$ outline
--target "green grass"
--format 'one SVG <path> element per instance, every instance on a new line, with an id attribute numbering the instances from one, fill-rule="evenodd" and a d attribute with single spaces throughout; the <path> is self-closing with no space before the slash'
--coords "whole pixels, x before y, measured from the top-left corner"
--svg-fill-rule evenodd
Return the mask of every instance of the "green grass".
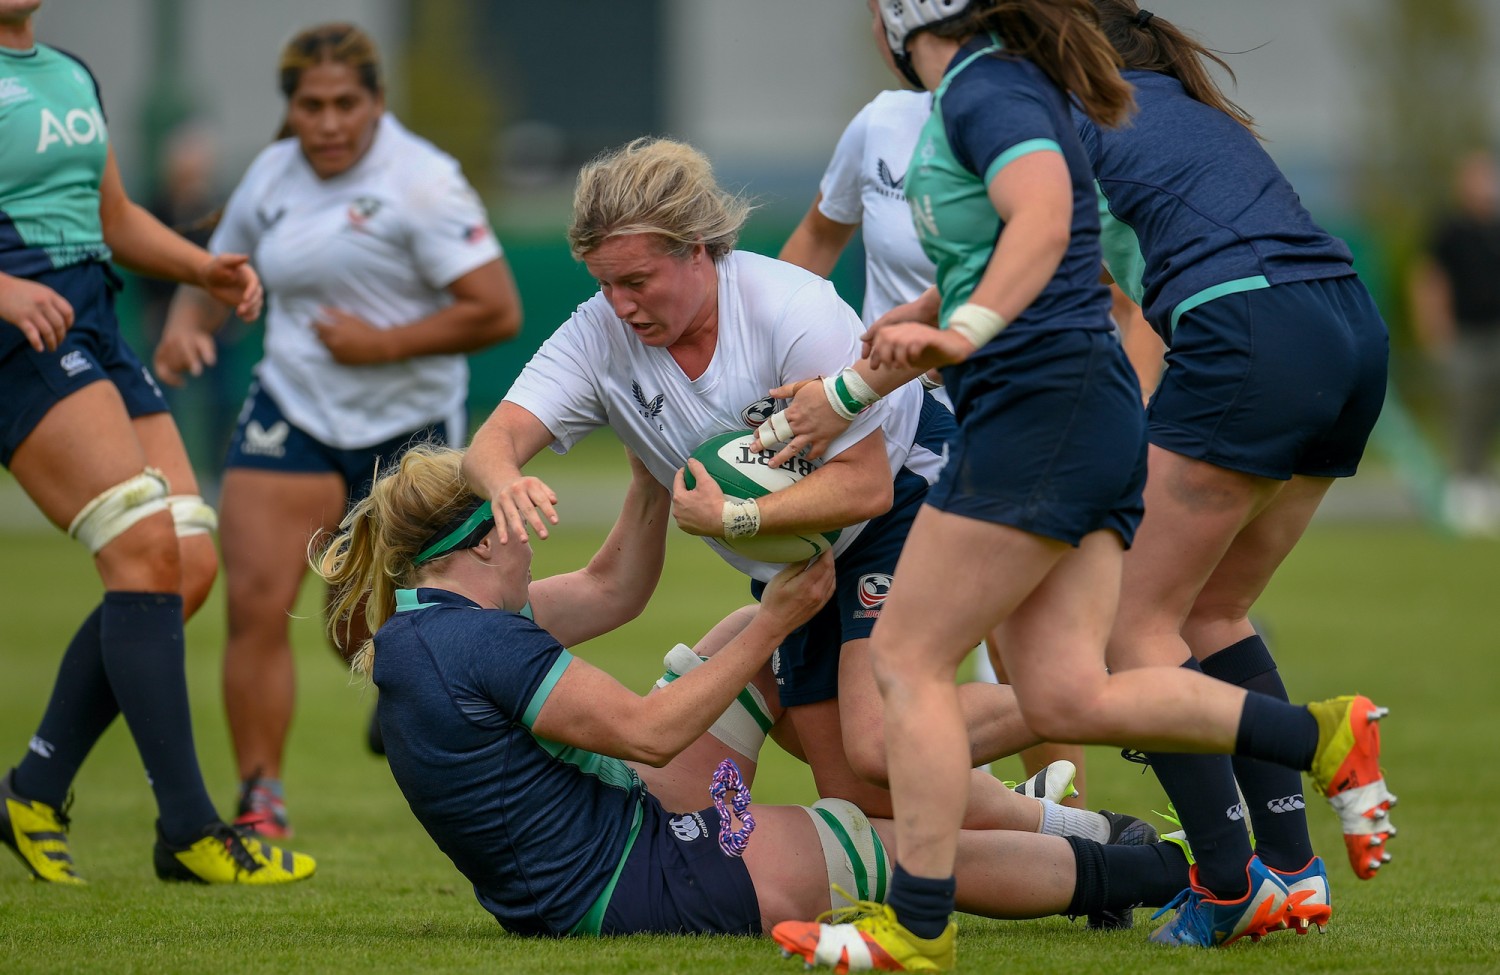
<path id="1" fill-rule="evenodd" d="M 1062 919 L 1011 923 L 963 917 L 960 961 L 967 972 L 1245 972 L 1495 971 L 1500 965 L 1500 840 L 1484 825 L 1500 800 L 1491 747 L 1496 735 L 1497 633 L 1494 583 L 1500 576 L 1500 545 L 1440 539 L 1406 524 L 1317 524 L 1284 568 L 1259 610 L 1296 699 L 1359 689 L 1393 708 L 1385 728 L 1388 774 L 1401 799 L 1392 867 L 1372 884 L 1355 881 L 1344 862 L 1332 815 L 1313 808 L 1314 840 L 1330 862 L 1338 911 L 1327 937 L 1284 935 L 1214 953 L 1157 949 L 1145 942 L 1146 913 L 1136 931 L 1096 936 Z M 75 971 L 225 973 L 305 970 L 339 972 L 488 970 L 566 972 L 799 971 L 763 940 L 719 938 L 544 942 L 510 938 L 477 906 L 467 885 L 414 822 L 382 762 L 365 753 L 361 741 L 371 696 L 347 677 L 321 641 L 310 589 L 294 622 L 301 694 L 285 775 L 300 847 L 320 858 L 318 876 L 289 890 L 230 890 L 161 885 L 150 871 L 153 804 L 131 741 L 118 724 L 101 742 L 77 781 L 72 848 L 91 886 L 73 891 L 34 884 L 8 855 L 0 856 L 0 957 L 6 973 Z M 54 531 L 0 533 L 0 745 L 0 770 L 17 760 L 38 719 L 63 645 L 98 597 L 99 586 L 83 551 Z M 583 654 L 643 691 L 656 675 L 664 648 L 697 634 L 745 598 L 745 582 L 695 541 L 674 534 L 666 577 L 647 613 L 625 629 L 583 648 Z M 607 478 L 613 497 L 625 475 L 622 462 L 604 443 L 548 467 L 564 497 L 564 531 L 538 547 L 538 574 L 573 568 L 591 553 L 612 514 L 577 475 Z M 217 683 L 223 608 L 216 598 L 189 626 L 189 674 L 200 754 L 212 792 L 226 810 L 235 784 Z M 1089 768 L 1092 803 L 1141 813 L 1164 802 L 1153 780 L 1105 749 L 1094 749 Z M 756 801 L 811 801 L 810 778 L 778 753 L 763 764 Z"/>

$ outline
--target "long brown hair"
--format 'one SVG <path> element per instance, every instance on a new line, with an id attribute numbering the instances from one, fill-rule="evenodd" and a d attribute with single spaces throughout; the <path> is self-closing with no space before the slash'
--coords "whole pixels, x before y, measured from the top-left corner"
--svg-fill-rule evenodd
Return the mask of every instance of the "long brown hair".
<path id="1" fill-rule="evenodd" d="M 1180 82 L 1188 95 L 1198 101 L 1222 111 L 1254 133 L 1254 118 L 1226 96 L 1208 70 L 1206 62 L 1211 61 L 1222 69 L 1233 82 L 1235 74 L 1227 62 L 1173 23 L 1141 9 L 1135 0 L 1091 0 L 1097 11 L 1101 29 L 1121 58 L 1126 69 L 1155 71 L 1170 76 Z"/>
<path id="2" fill-rule="evenodd" d="M 972 14 L 931 28 L 936 36 L 958 39 L 989 31 L 999 36 L 1009 52 L 1033 62 L 1056 84 L 1071 95 L 1081 110 L 1096 123 L 1112 127 L 1123 123 L 1134 108 L 1133 89 L 1120 75 L 1120 57 L 1100 31 L 1097 14 L 1091 0 L 996 0 L 988 5 L 977 5 Z"/>

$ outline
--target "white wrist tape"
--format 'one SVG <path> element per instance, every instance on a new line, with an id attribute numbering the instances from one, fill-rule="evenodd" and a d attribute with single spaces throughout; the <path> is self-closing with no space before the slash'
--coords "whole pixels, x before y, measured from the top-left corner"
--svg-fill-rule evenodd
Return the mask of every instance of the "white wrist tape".
<path id="1" fill-rule="evenodd" d="M 760 529 L 760 514 L 757 502 L 753 499 L 726 499 L 723 505 L 722 520 L 725 533 L 724 537 L 730 539 L 754 536 Z"/>
<path id="2" fill-rule="evenodd" d="M 785 409 L 775 413 L 758 427 L 756 433 L 758 444 L 761 450 L 766 451 L 772 450 L 783 444 L 790 442 L 794 436 L 791 426 L 785 415 Z"/>
<path id="3" fill-rule="evenodd" d="M 708 730 L 709 734 L 734 751 L 750 760 L 758 760 L 759 753 L 773 722 L 764 697 L 753 684 L 745 686 L 736 699 Z M 702 664 L 705 661 L 684 644 L 677 644 L 664 657 L 665 674 L 656 683 L 657 688 L 662 688 Z"/>
<path id="4" fill-rule="evenodd" d="M 1005 328 L 1008 323 L 996 312 L 984 306 L 972 303 L 966 303 L 953 310 L 947 322 L 947 329 L 963 336 L 977 349 L 985 345 Z"/>
<path id="5" fill-rule="evenodd" d="M 71 522 L 68 529 L 69 536 L 78 539 L 95 555 L 117 537 L 143 519 L 167 510 L 168 482 L 159 470 L 148 467 L 144 472 L 102 492 L 88 503 Z"/>
<path id="6" fill-rule="evenodd" d="M 861 412 L 877 401 L 880 397 L 852 367 L 846 367 L 837 376 L 823 378 L 823 387 L 831 407 L 838 416 L 851 422 Z"/>

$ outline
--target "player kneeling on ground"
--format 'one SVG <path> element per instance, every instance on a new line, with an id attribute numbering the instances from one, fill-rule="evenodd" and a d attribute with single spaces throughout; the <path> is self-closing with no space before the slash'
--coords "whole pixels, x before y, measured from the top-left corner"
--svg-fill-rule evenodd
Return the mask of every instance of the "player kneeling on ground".
<path id="1" fill-rule="evenodd" d="M 500 543 L 489 508 L 462 480 L 459 451 L 419 445 L 379 478 L 369 496 L 352 510 L 318 568 L 339 593 L 331 626 L 363 599 L 373 638 L 354 661 L 380 687 L 379 716 L 392 772 L 419 821 L 470 882 L 482 904 L 510 931 L 529 934 L 760 933 L 778 922 L 830 909 L 830 881 L 850 890 L 857 911 L 882 898 L 893 852 L 880 839 L 890 824 L 869 821 L 847 801 L 748 809 L 748 793 L 726 756 L 759 746 L 735 708 L 754 713 L 741 696 L 785 636 L 817 611 L 832 591 L 834 572 L 827 557 L 777 575 L 753 615 L 740 611 L 710 636 L 717 652 L 697 665 L 678 667 L 648 701 L 564 649 L 616 627 L 638 612 L 659 576 L 670 497 L 632 457 L 633 478 L 621 519 L 585 569 L 530 584 L 531 548 L 523 536 Z M 969 831 L 964 833 L 957 895 L 963 908 L 997 917 L 1029 917 L 1163 903 L 1185 885 L 1188 864 L 1171 844 L 1126 847 L 1012 831 Z M 714 784 L 715 807 L 673 816 L 653 792 L 680 793 L 686 762 L 697 763 L 702 785 Z"/>

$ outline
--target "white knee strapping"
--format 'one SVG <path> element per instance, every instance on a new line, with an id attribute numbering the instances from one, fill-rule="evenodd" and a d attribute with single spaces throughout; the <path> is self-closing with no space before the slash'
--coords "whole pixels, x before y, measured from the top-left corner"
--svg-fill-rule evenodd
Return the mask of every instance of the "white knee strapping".
<path id="1" fill-rule="evenodd" d="M 167 510 L 168 482 L 158 469 L 147 468 L 144 472 L 99 494 L 82 509 L 69 526 L 68 535 L 82 542 L 95 554 L 142 519 Z"/>
<path id="2" fill-rule="evenodd" d="M 711 735 L 738 753 L 752 759 L 756 758 L 773 723 L 768 706 L 764 698 L 753 685 L 747 685 L 709 730 Z M 668 651 L 663 662 L 667 672 L 656 683 L 656 687 L 665 687 L 672 681 L 702 664 L 705 661 L 684 644 L 678 644 Z"/>
<path id="3" fill-rule="evenodd" d="M 823 851 L 830 885 L 837 885 L 860 900 L 884 902 L 890 875 L 890 867 L 882 841 L 862 811 L 848 800 L 831 798 L 819 800 L 811 807 L 801 807 L 811 818 L 817 830 Z"/>
<path id="4" fill-rule="evenodd" d="M 170 495 L 165 500 L 173 518 L 177 535 L 181 537 L 214 532 L 218 526 L 217 514 L 213 508 L 207 504 L 200 495 Z"/>

